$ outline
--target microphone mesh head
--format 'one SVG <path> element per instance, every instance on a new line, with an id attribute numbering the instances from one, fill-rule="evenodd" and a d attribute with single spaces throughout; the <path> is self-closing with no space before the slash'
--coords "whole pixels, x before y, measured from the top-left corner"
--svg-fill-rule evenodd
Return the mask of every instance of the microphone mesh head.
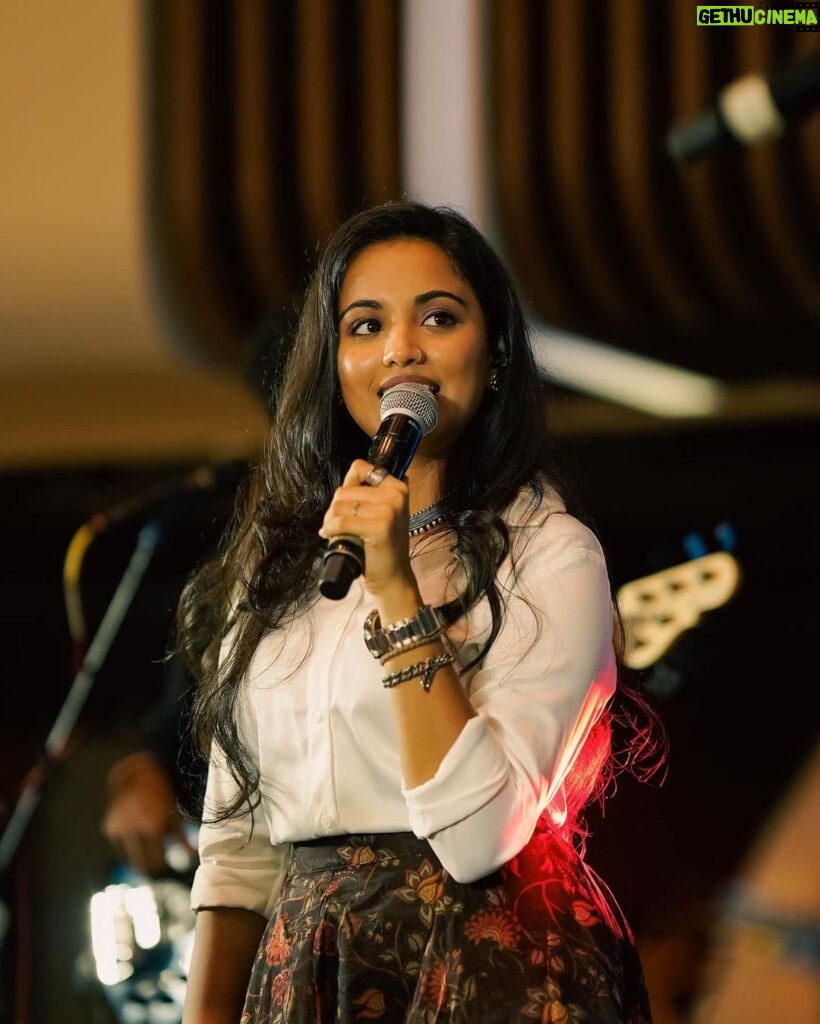
<path id="1" fill-rule="evenodd" d="M 430 433 L 436 426 L 438 418 L 437 401 L 434 393 L 426 385 L 408 382 L 390 388 L 384 392 L 380 404 L 380 414 L 382 422 L 393 413 L 401 413 L 407 415 L 417 422 L 423 435 Z"/>

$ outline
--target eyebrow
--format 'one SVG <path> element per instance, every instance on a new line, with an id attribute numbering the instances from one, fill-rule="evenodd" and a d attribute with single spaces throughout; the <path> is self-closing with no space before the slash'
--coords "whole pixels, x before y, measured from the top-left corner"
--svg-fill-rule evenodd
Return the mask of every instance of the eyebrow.
<path id="1" fill-rule="evenodd" d="M 467 304 L 464 299 L 454 293 L 444 290 L 437 289 L 425 292 L 415 297 L 414 301 L 414 305 L 418 306 L 423 305 L 433 299 L 443 297 L 452 299 L 467 309 Z M 338 319 L 339 323 L 349 311 L 354 308 L 364 308 L 374 310 L 380 310 L 383 308 L 381 303 L 371 299 L 357 299 L 352 302 L 340 312 Z"/>

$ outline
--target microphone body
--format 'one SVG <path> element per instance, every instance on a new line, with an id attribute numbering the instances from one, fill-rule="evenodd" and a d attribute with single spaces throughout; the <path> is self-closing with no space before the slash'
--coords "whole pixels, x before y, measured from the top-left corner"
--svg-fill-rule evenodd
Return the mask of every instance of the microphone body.
<path id="1" fill-rule="evenodd" d="M 767 77 L 757 74 L 746 75 L 730 83 L 719 92 L 715 106 L 688 122 L 669 131 L 666 138 L 666 151 L 675 159 L 690 160 L 729 148 L 751 145 L 761 140 L 782 134 L 789 123 L 807 115 L 820 104 L 820 59 L 815 56 L 774 72 Z"/>
<path id="2" fill-rule="evenodd" d="M 382 421 L 368 448 L 367 460 L 376 467 L 383 467 L 392 476 L 402 480 L 423 436 L 433 430 L 437 422 L 436 398 L 427 386 L 408 383 L 398 385 L 385 392 L 380 405 Z M 353 580 L 364 572 L 364 548 L 360 539 L 350 534 L 332 538 L 324 555 L 318 586 L 323 596 L 337 600 L 346 595 Z"/>
<path id="3" fill-rule="evenodd" d="M 420 423 L 407 413 L 392 413 L 383 420 L 368 449 L 367 460 L 375 466 L 385 468 L 389 474 L 399 479 L 403 478 L 423 435 Z"/>

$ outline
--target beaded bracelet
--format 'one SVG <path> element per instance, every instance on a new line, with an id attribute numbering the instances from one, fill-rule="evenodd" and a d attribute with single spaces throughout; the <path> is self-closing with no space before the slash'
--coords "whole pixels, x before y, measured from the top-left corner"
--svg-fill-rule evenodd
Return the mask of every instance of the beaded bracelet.
<path id="1" fill-rule="evenodd" d="M 438 669 L 454 662 L 455 658 L 453 653 L 449 651 L 441 655 L 432 656 L 421 662 L 406 667 L 394 673 L 390 674 L 383 679 L 383 686 L 390 689 L 403 682 L 408 681 L 414 678 L 421 677 L 421 685 L 425 692 L 429 692 L 435 675 Z"/>

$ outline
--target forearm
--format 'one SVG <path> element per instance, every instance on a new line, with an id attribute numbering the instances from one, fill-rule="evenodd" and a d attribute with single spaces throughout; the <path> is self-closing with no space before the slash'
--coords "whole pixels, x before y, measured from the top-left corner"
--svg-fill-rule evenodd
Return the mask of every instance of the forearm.
<path id="1" fill-rule="evenodd" d="M 240 1019 L 253 963 L 266 925 L 265 919 L 253 911 L 235 908 L 211 908 L 200 910 L 197 915 L 192 962 L 187 985 L 183 1019 L 183 1024 L 235 1024 Z"/>
<path id="2" fill-rule="evenodd" d="M 399 753 L 403 779 L 407 787 L 418 786 L 434 776 L 443 759 L 458 737 L 467 721 L 477 714 L 464 693 L 453 665 L 447 665 L 437 670 L 431 689 L 426 693 L 416 678 L 391 688 L 390 694 L 399 746 Z M 424 602 L 414 582 L 397 584 L 377 599 L 377 606 L 382 623 L 390 623 L 413 615 Z M 428 644 L 390 658 L 384 665 L 385 675 L 442 653 L 441 641 L 435 640 Z"/>

